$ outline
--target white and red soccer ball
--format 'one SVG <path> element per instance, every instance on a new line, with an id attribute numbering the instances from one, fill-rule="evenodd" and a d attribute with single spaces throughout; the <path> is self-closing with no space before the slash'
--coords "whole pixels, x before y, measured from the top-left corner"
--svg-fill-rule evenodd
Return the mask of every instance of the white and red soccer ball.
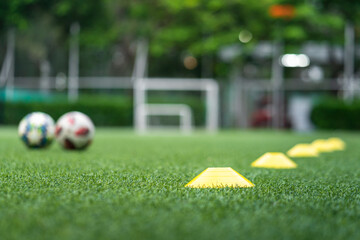
<path id="1" fill-rule="evenodd" d="M 91 143 L 93 139 L 95 131 L 94 125 L 89 117 L 83 113 L 74 111 L 75 112 L 70 112 L 65 114 L 59 118 L 56 124 L 55 131 L 55 135 L 56 139 L 60 144 L 60 145 L 66 149 L 84 149 L 88 147 Z"/>

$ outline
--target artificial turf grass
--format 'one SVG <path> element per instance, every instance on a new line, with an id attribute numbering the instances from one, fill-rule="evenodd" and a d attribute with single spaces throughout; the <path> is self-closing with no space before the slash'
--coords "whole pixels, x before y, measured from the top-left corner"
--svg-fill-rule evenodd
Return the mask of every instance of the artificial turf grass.
<path id="1" fill-rule="evenodd" d="M 15 128 L 0 128 L 0 233 L 3 239 L 120 239 L 232 239 L 236 238 L 261 239 L 359 239 L 360 180 L 360 140 L 356 133 L 323 133 L 304 135 L 298 135 L 285 132 L 254 131 L 244 132 L 226 132 L 216 135 L 196 134 L 190 137 L 172 136 L 137 136 L 128 131 L 117 129 L 97 129 L 94 145 L 84 152 L 66 152 L 55 144 L 46 150 L 27 150 L 17 138 Z M 250 167 L 250 163 L 266 151 L 278 151 L 285 152 L 296 143 L 309 142 L 319 137 L 336 136 L 343 138 L 347 143 L 347 151 L 322 154 L 319 158 L 294 159 L 299 165 L 297 169 L 288 170 L 258 169 Z M 255 188 L 194 189 L 184 188 L 185 184 L 207 167 L 228 167 L 232 167 L 255 184 Z"/>

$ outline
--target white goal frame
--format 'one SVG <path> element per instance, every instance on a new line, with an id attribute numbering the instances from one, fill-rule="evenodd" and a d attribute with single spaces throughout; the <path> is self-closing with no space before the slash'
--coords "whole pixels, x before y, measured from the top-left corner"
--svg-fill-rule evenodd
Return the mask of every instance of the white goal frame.
<path id="1" fill-rule="evenodd" d="M 186 134 L 191 133 L 192 129 L 192 115 L 190 107 L 184 104 L 146 104 L 145 103 L 143 112 L 146 123 L 148 123 L 147 118 L 150 116 L 179 116 L 180 120 L 180 129 L 182 133 Z M 156 129 L 168 129 L 165 127 L 156 127 Z M 146 126 L 145 131 L 149 129 L 149 124 L 144 125 Z"/>
<path id="2" fill-rule="evenodd" d="M 218 129 L 218 120 L 219 88 L 217 82 L 212 79 L 205 79 L 173 78 L 139 78 L 134 81 L 134 118 L 135 128 L 138 133 L 145 133 L 149 128 L 147 119 L 149 106 L 147 103 L 147 91 L 203 91 L 206 95 L 206 130 L 210 132 L 216 132 Z M 181 109 L 184 113 L 184 106 L 190 109 L 188 106 L 182 104 L 180 108 L 178 104 L 165 104 L 163 109 L 160 104 L 156 104 L 156 111 L 160 110 L 162 115 L 173 115 L 176 111 L 180 115 Z M 183 129 L 188 127 L 181 126 L 182 130 Z M 169 114 L 164 113 L 166 109 Z"/>

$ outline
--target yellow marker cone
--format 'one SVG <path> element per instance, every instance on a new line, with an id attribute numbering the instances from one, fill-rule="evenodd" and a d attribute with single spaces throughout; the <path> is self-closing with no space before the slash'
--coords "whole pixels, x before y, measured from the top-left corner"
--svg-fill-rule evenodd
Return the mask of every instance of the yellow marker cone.
<path id="1" fill-rule="evenodd" d="M 248 187 L 254 187 L 254 184 L 247 179 L 236 171 L 229 167 L 223 168 L 208 168 L 201 173 L 188 183 L 184 187 L 199 188 L 212 188 L 233 187 L 239 187 L 243 188 Z"/>
<path id="2" fill-rule="evenodd" d="M 288 156 L 293 157 L 318 157 L 319 155 L 318 151 L 315 147 L 310 144 L 296 144 L 295 146 L 290 149 L 287 153 Z"/>
<path id="3" fill-rule="evenodd" d="M 333 150 L 344 150 L 346 147 L 346 145 L 344 141 L 339 138 L 330 138 L 326 141 L 329 142 L 327 143 L 331 145 Z"/>
<path id="4" fill-rule="evenodd" d="M 268 152 L 263 155 L 252 163 L 251 166 L 255 167 L 264 168 L 268 168 L 285 169 L 296 168 L 297 166 L 298 165 L 282 153 L 278 152 Z"/>
<path id="5" fill-rule="evenodd" d="M 317 149 L 319 153 L 320 152 L 331 152 L 335 150 L 333 145 L 331 143 L 324 139 L 318 139 L 314 141 L 313 141 L 311 145 Z"/>

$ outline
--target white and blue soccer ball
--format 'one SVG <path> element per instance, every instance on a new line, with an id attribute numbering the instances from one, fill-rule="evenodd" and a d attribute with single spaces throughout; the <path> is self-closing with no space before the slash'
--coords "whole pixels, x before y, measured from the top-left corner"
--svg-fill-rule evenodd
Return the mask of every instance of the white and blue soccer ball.
<path id="1" fill-rule="evenodd" d="M 49 146 L 52 142 L 54 138 L 55 132 L 55 127 L 54 120 L 47 114 L 40 112 L 34 112 L 25 116 L 21 121 L 18 128 L 18 133 L 22 141 L 30 148 L 43 148 Z"/>
<path id="2" fill-rule="evenodd" d="M 73 150 L 82 150 L 87 148 L 91 143 L 93 139 L 95 132 L 95 128 L 93 123 L 89 117 L 81 112 L 74 111 L 65 114 L 59 118 L 56 124 L 55 134 L 57 141 L 63 148 Z"/>

